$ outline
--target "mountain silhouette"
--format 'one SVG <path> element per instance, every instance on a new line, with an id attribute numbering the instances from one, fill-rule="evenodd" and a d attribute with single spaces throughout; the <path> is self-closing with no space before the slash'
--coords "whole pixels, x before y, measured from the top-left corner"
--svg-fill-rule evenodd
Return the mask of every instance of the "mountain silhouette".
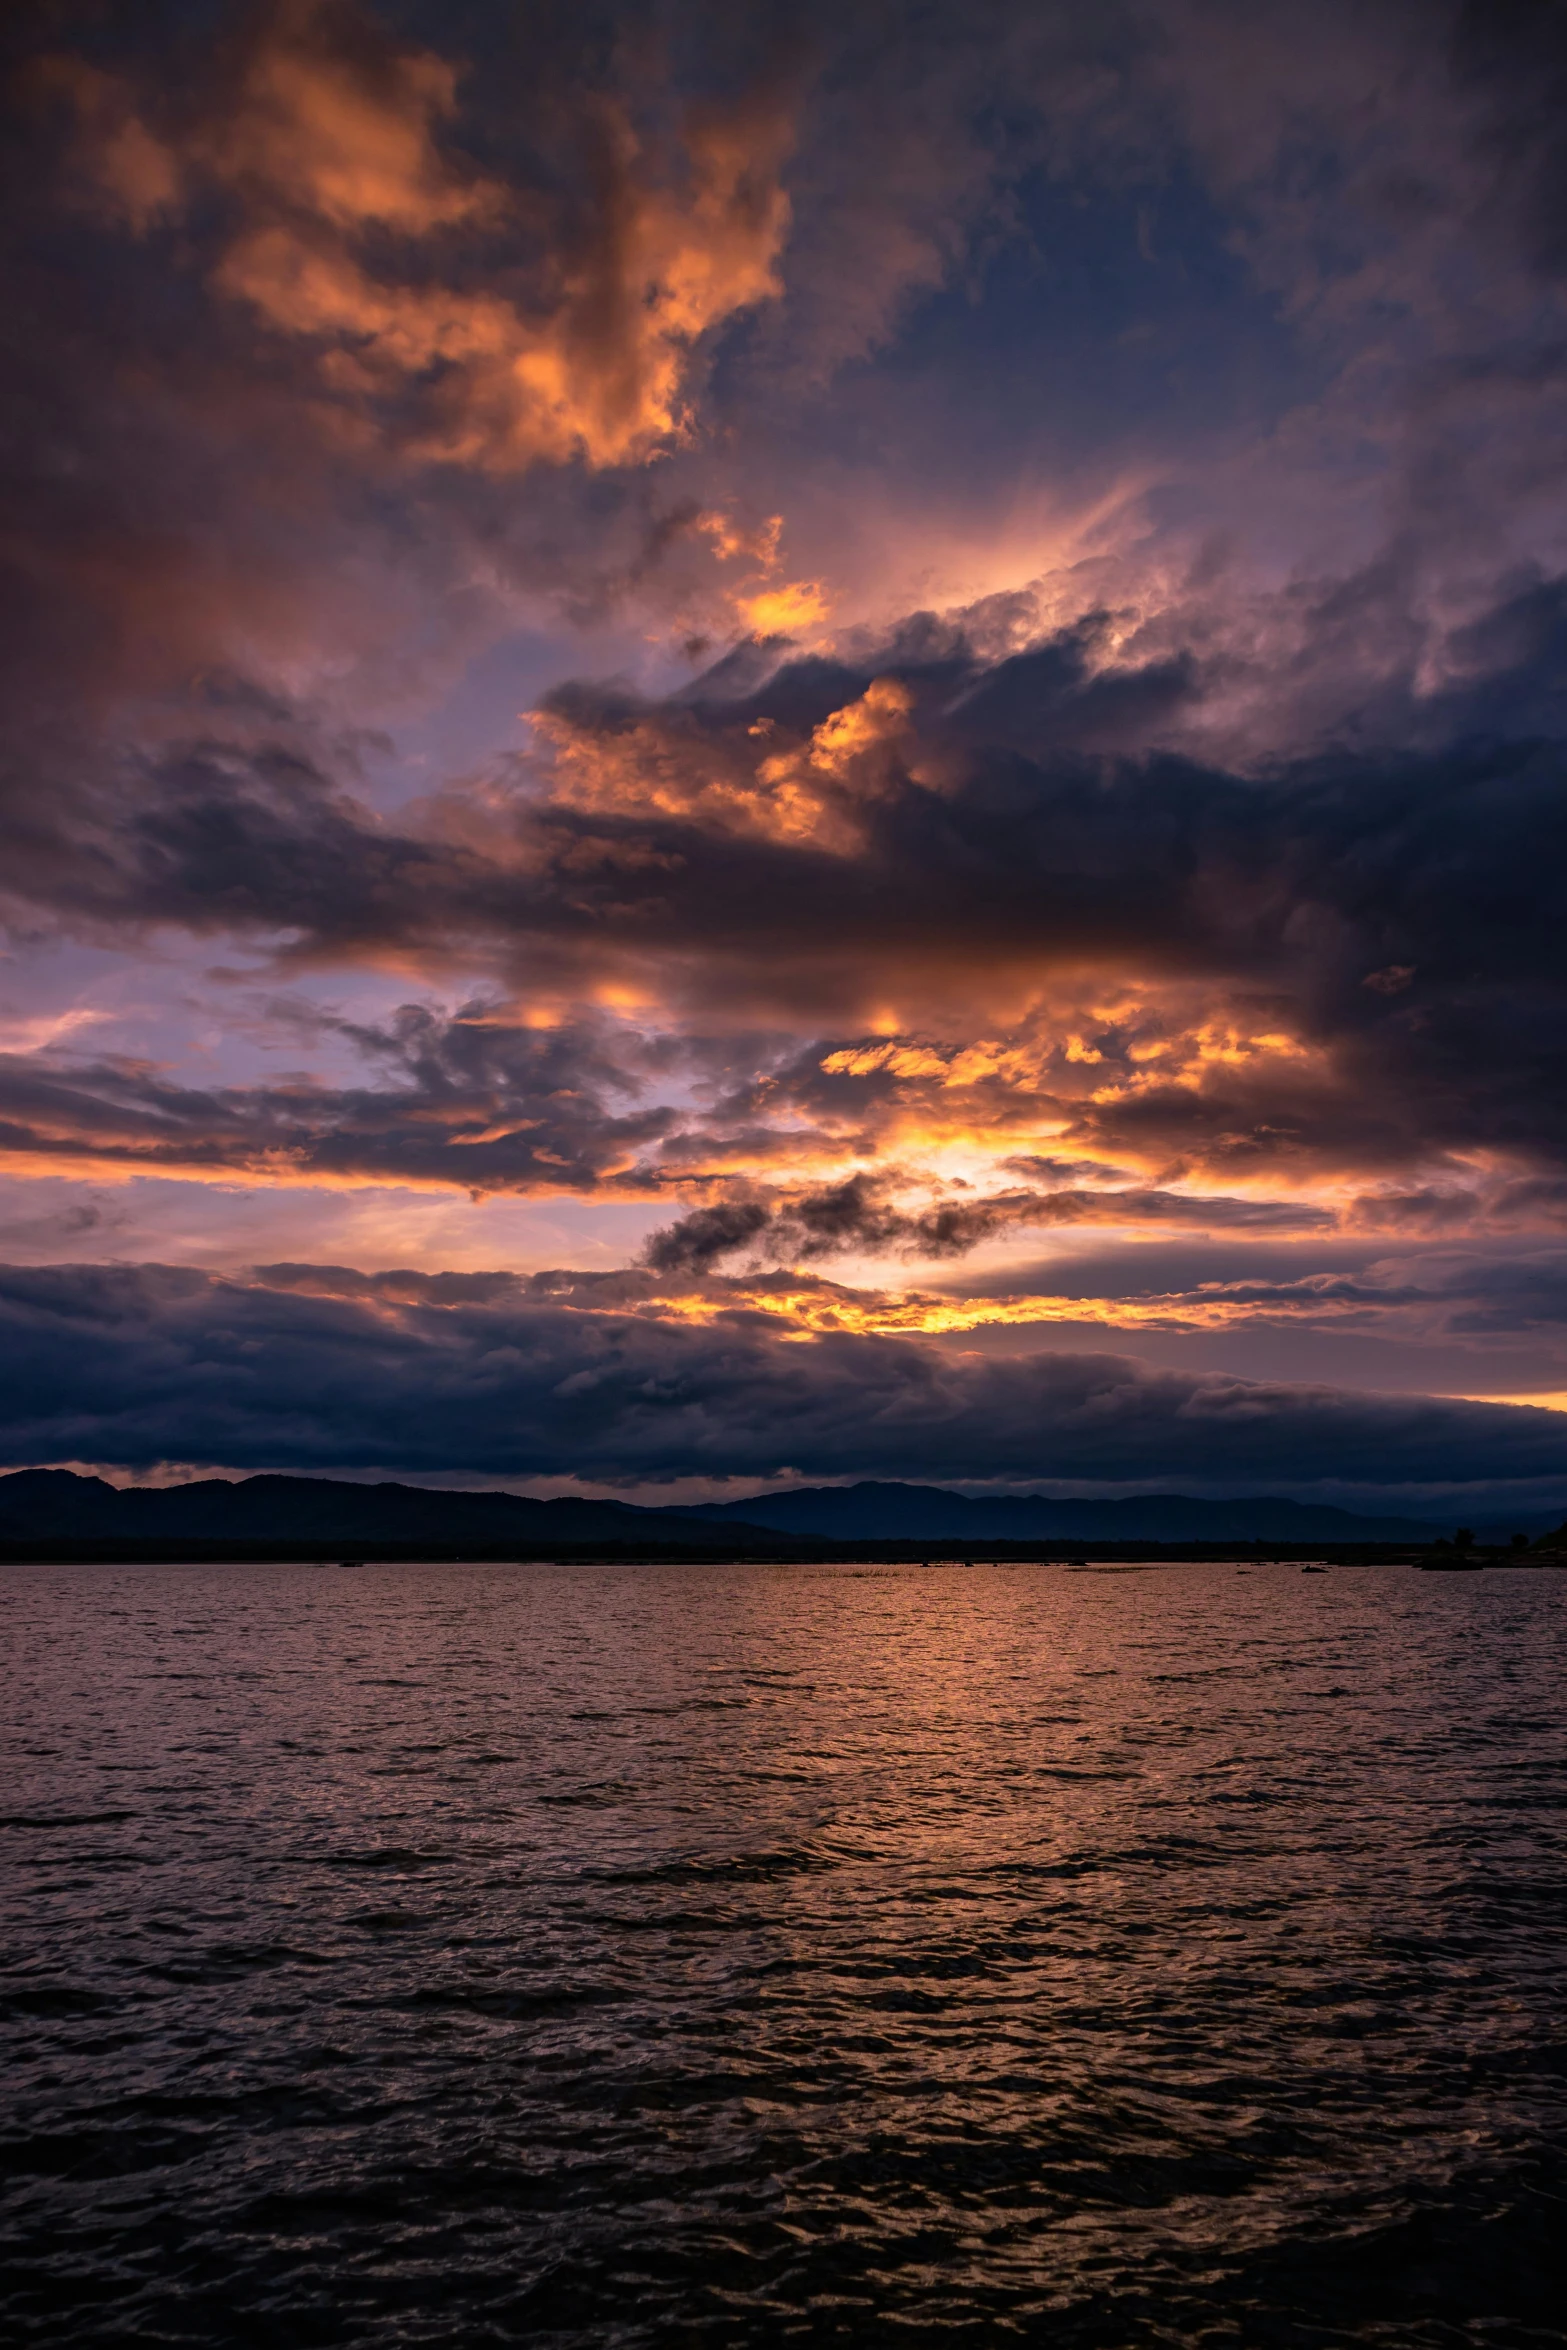
<path id="1" fill-rule="evenodd" d="M 1106 1500 L 1059 1500 L 1043 1495 L 973 1498 L 942 1488 L 909 1483 L 863 1481 L 849 1486 L 805 1488 L 736 1502 L 687 1506 L 684 1516 L 770 1527 L 782 1533 L 828 1540 L 993 1541 L 1180 1542 L 1264 1540 L 1284 1543 L 1429 1541 L 1440 1528 L 1416 1518 L 1361 1515 L 1328 1505 L 1271 1497 L 1208 1500 L 1168 1493 Z"/>

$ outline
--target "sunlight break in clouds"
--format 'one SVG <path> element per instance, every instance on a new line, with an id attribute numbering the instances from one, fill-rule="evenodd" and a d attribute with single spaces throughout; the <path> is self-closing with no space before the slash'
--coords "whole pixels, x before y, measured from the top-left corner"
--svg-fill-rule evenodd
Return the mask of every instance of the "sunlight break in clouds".
<path id="1" fill-rule="evenodd" d="M 1469 8 L 1333 7 L 1307 37 L 1291 10 L 1164 5 L 1093 19 L 1066 7 L 854 16 L 616 10 L 608 39 L 569 9 L 469 14 L 312 0 L 190 14 L 156 0 L 127 28 L 66 7 L 13 32 L 16 180 L 0 251 L 13 338 L 6 578 L 0 1224 L 27 1269 L 160 1261 L 149 1298 L 269 1297 L 246 1268 L 268 1253 L 344 1284 L 392 1271 L 550 1283 L 527 1306 L 586 1397 L 618 1346 L 756 1345 L 799 1399 L 1004 1376 L 1043 1399 L 1096 1346 L 1185 1399 L 1047 1472 L 1087 1482 L 1254 1473 L 1198 1440 L 1217 1395 L 1285 1432 L 1254 1474 L 1312 1484 L 1312 1394 L 1560 1396 L 1567 1139 L 1560 1087 L 1567 525 L 1558 459 L 1567 407 L 1554 40 L 1541 16 L 1503 40 Z M 612 1479 L 762 1466 L 712 1380 L 700 1436 L 653 1444 L 616 1415 L 538 1421 Z M 183 1387 L 134 1442 L 195 1462 Z M 448 1318 L 438 1346 L 478 1365 L 489 1324 Z M 571 1286 L 620 1271 L 586 1338 Z M 976 1476 L 1046 1475 L 1024 1437 Z M 1503 1421 L 1465 1420 L 1475 1480 Z"/>

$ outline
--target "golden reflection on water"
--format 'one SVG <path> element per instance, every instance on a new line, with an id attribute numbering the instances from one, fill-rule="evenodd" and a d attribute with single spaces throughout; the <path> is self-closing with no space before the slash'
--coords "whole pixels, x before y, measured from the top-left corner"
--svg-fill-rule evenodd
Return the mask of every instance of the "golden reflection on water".
<path id="1" fill-rule="evenodd" d="M 1243 2318 L 1255 2339 L 1357 2339 L 1448 2344 L 1457 2325 L 1496 2340 L 1551 2294 L 1532 2230 L 1561 2118 L 1560 2079 L 1533 2059 L 1557 2028 L 1563 1579 L 1215 1565 L 1132 1569 L 1046 1566 L 10 1570 L 3 1587 L 12 2100 L 0 2147 L 20 2184 L 0 2246 L 9 2339 L 69 2340 L 108 2287 L 167 2332 L 223 2341 L 235 2310 L 296 2327 L 321 2306 L 368 2313 L 374 2339 L 533 2338 L 571 2345 L 836 2334 L 1208 2341 Z"/>

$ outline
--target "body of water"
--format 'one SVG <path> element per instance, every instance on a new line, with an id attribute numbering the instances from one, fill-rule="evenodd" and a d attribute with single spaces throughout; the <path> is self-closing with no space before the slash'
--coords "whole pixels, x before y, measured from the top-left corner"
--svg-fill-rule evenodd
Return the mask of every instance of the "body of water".
<path id="1" fill-rule="evenodd" d="M 0 2335 L 8 2344 L 605 2346 L 811 2343 L 1293 2346 L 1562 2344 L 1567 2045 L 1561 1692 L 1567 1575 L 1183 1566 L 1122 1574 L 1048 1567 L 23 1568 L 0 1574 L 0 2013 L 4 2013 Z"/>

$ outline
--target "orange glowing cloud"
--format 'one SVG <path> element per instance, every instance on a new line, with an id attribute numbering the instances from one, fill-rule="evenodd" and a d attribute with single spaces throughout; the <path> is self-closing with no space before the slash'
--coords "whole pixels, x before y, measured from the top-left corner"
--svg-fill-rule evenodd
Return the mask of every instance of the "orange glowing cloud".
<path id="1" fill-rule="evenodd" d="M 347 49 L 316 0 L 295 0 L 272 11 L 230 101 L 178 137 L 159 138 L 113 78 L 62 60 L 54 82 L 76 104 L 82 156 L 108 210 L 140 232 L 205 183 L 237 203 L 240 223 L 214 265 L 212 283 L 290 341 L 306 345 L 320 391 L 361 432 L 397 435 L 412 456 L 504 472 L 580 458 L 596 468 L 644 460 L 685 429 L 683 388 L 693 349 L 710 328 L 781 290 L 777 267 L 790 213 L 779 175 L 791 132 L 778 109 L 691 110 L 674 154 L 658 153 L 611 98 L 586 108 L 580 132 L 600 189 L 593 219 L 572 233 L 540 231 L 540 201 L 467 165 L 440 142 L 457 108 L 458 68 L 435 56 L 362 41 Z M 488 284 L 472 282 L 476 240 L 487 240 Z"/>
<path id="2" fill-rule="evenodd" d="M 867 1291 L 795 1275 L 711 1284 L 684 1292 L 659 1291 L 637 1309 L 654 1318 L 705 1324 L 740 1311 L 760 1313 L 787 1326 L 785 1334 L 801 1340 L 835 1332 L 862 1335 L 954 1335 L 987 1329 L 1072 1324 L 1124 1329 L 1205 1330 L 1231 1327 L 1254 1317 L 1240 1305 L 1227 1309 L 1217 1302 L 1175 1305 L 1113 1299 L 1041 1295 L 959 1299 L 921 1290 Z"/>
<path id="3" fill-rule="evenodd" d="M 856 806 L 879 795 L 908 735 L 910 694 L 894 680 L 876 680 L 861 698 L 826 717 L 805 742 L 770 751 L 778 731 L 766 723 L 727 733 L 683 731 L 652 712 L 613 729 L 580 725 L 569 711 L 545 708 L 531 719 L 536 735 L 547 748 L 549 790 L 557 805 L 629 817 L 667 816 L 722 832 L 749 834 L 780 843 L 798 842 L 835 855 L 852 854 L 861 841 Z M 596 841 L 589 848 L 595 860 L 604 852 Z"/>
<path id="4" fill-rule="evenodd" d="M 802 581 L 781 584 L 740 600 L 737 608 L 745 625 L 752 634 L 763 637 L 779 634 L 797 634 L 821 626 L 830 615 L 831 604 L 820 581 Z"/>
<path id="5" fill-rule="evenodd" d="M 347 58 L 319 38 L 320 10 L 307 0 L 295 0 L 275 13 L 269 37 L 252 53 L 237 108 L 191 142 L 202 164 L 216 176 L 266 199 L 287 196 L 300 212 L 349 231 L 374 223 L 417 235 L 494 207 L 499 192 L 477 179 L 464 182 L 444 161 L 435 144 L 435 127 L 456 112 L 457 70 L 427 53 L 380 56 L 370 76 L 363 57 Z"/>
<path id="6" fill-rule="evenodd" d="M 757 786 L 768 794 L 777 827 L 787 837 L 810 841 L 816 848 L 841 855 L 854 853 L 862 844 L 863 832 L 857 820 L 857 806 L 881 796 L 893 779 L 900 755 L 911 739 L 909 720 L 913 697 L 898 680 L 874 679 L 861 698 L 829 714 L 812 732 L 808 745 L 764 757 L 757 770 Z"/>
<path id="7" fill-rule="evenodd" d="M 768 516 L 760 526 L 748 531 L 726 511 L 714 510 L 700 513 L 694 518 L 693 529 L 710 541 L 718 560 L 728 562 L 744 558 L 765 574 L 777 566 L 784 517 L 777 514 Z"/>
<path id="8" fill-rule="evenodd" d="M 749 573 L 727 596 L 733 620 L 746 634 L 760 638 L 801 635 L 821 627 L 831 614 L 832 602 L 820 580 L 779 581 L 773 578 L 780 566 L 783 517 L 775 513 L 748 530 L 726 510 L 699 512 L 692 526 L 695 532 L 708 540 L 720 564 L 745 563 Z"/>

